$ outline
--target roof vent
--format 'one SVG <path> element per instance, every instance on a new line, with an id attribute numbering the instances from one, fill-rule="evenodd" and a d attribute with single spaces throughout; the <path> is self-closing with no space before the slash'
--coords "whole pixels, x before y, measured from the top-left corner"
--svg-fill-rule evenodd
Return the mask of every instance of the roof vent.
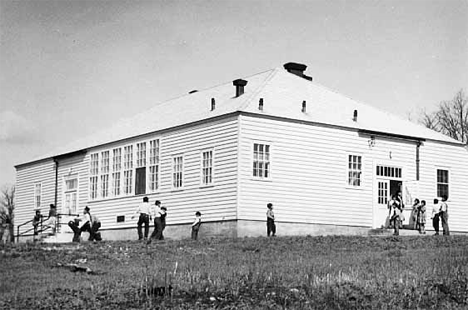
<path id="1" fill-rule="evenodd" d="M 353 117 L 353 121 L 356 122 L 357 122 L 358 115 L 358 111 L 356 110 L 354 110 Z"/>
<path id="2" fill-rule="evenodd" d="M 306 113 L 306 102 L 305 99 L 302 103 L 302 107 L 301 111 L 304 113 Z"/>
<path id="3" fill-rule="evenodd" d="M 263 98 L 260 98 L 259 101 L 259 105 L 258 109 L 261 111 L 263 111 L 264 102 Z"/>
<path id="4" fill-rule="evenodd" d="M 211 98 L 211 111 L 215 110 L 215 104 L 216 106 L 215 102 L 215 98 Z"/>
<path id="5" fill-rule="evenodd" d="M 284 69 L 288 71 L 290 73 L 294 74 L 307 80 L 312 81 L 312 77 L 305 75 L 304 73 L 305 69 L 306 71 L 307 65 L 301 64 L 299 63 L 289 62 L 283 65 Z"/>
<path id="6" fill-rule="evenodd" d="M 191 94 L 198 92 L 198 90 L 192 90 L 188 93 Z"/>
<path id="7" fill-rule="evenodd" d="M 233 81 L 233 85 L 236 86 L 236 97 L 237 97 L 241 96 L 244 92 L 244 86 L 246 86 L 248 82 L 245 80 L 241 79 L 237 79 Z"/>

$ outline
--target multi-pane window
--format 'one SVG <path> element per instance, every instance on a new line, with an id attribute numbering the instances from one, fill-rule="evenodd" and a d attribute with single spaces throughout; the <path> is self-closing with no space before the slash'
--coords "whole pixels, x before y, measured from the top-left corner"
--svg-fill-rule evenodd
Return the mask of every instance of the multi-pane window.
<path id="1" fill-rule="evenodd" d="M 157 191 L 157 190 L 159 186 L 158 182 L 159 164 L 159 139 L 158 139 L 150 141 L 149 167 L 149 188 L 151 192 Z"/>
<path id="2" fill-rule="evenodd" d="M 103 151 L 101 154 L 101 198 L 107 198 L 109 195 L 109 173 L 110 169 L 109 162 L 109 151 Z"/>
<path id="3" fill-rule="evenodd" d="M 40 183 L 35 183 L 34 188 L 34 205 L 35 209 L 39 209 L 41 206 L 42 188 L 42 184 Z"/>
<path id="4" fill-rule="evenodd" d="M 112 195 L 115 197 L 120 195 L 121 181 L 121 172 L 120 172 L 122 167 L 121 160 L 121 148 L 115 148 L 117 149 L 113 149 L 113 165 L 112 172 L 113 170 L 112 177 Z"/>
<path id="5" fill-rule="evenodd" d="M 91 154 L 90 165 L 90 169 L 89 174 L 90 172 L 89 193 L 89 198 L 93 200 L 98 198 L 98 184 L 99 164 L 99 154 L 97 153 L 93 153 L 95 154 Z"/>
<path id="6" fill-rule="evenodd" d="M 389 185 L 388 181 L 379 181 L 378 184 L 378 204 L 385 205 L 387 205 L 388 201 L 389 191 Z"/>
<path id="7" fill-rule="evenodd" d="M 253 176 L 260 178 L 270 178 L 270 145 L 264 144 L 254 143 L 253 162 Z"/>
<path id="8" fill-rule="evenodd" d="M 181 188 L 183 185 L 183 156 L 178 156 L 173 158 L 173 167 L 172 171 L 173 177 L 173 188 Z"/>
<path id="9" fill-rule="evenodd" d="M 348 185 L 357 187 L 361 186 L 362 164 L 362 157 L 358 155 L 349 155 L 348 158 Z"/>
<path id="10" fill-rule="evenodd" d="M 133 175 L 133 147 L 134 146 L 131 145 L 124 147 L 124 194 L 128 195 L 132 193 Z"/>
<path id="11" fill-rule="evenodd" d="M 376 175 L 379 176 L 397 178 L 402 178 L 402 169 L 397 167 L 394 167 L 377 165 L 376 168 Z"/>
<path id="12" fill-rule="evenodd" d="M 143 143 L 137 143 L 137 152 L 136 154 L 137 156 L 135 174 L 135 194 L 137 195 L 146 193 L 146 142 L 141 142 Z"/>
<path id="13" fill-rule="evenodd" d="M 63 212 L 70 215 L 73 214 L 77 214 L 77 198 L 78 180 L 77 176 L 71 176 L 66 178 L 65 180 L 64 201 L 64 208 Z"/>
<path id="14" fill-rule="evenodd" d="M 210 151 L 206 151 L 202 152 L 201 165 L 202 186 L 203 185 L 208 185 L 212 184 L 213 180 L 213 152 L 211 149 Z"/>
<path id="15" fill-rule="evenodd" d="M 449 170 L 437 169 L 437 197 L 445 197 L 443 196 L 449 197 Z"/>

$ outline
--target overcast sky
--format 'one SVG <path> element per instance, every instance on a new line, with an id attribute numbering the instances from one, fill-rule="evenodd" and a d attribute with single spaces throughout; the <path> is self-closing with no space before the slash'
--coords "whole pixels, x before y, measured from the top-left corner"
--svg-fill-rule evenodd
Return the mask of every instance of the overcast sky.
<path id="1" fill-rule="evenodd" d="M 120 119 L 143 111 L 158 103 L 184 94 L 193 89 L 202 89 L 276 67 L 290 61 L 308 64 L 307 74 L 320 84 L 360 101 L 405 117 L 411 112 L 415 119 L 420 109 L 433 110 L 439 101 L 451 99 L 461 87 L 468 91 L 468 0 L 422 1 L 169 1 L 0 1 L 0 185 L 16 181 L 14 165 L 44 154 L 65 143 L 89 135 L 114 123 Z"/>

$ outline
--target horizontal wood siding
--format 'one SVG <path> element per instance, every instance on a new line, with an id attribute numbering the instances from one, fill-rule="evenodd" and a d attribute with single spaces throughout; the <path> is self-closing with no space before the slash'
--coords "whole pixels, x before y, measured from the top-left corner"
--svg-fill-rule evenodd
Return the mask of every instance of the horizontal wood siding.
<path id="1" fill-rule="evenodd" d="M 222 120 L 177 130 L 147 136 L 90 150 L 85 159 L 86 165 L 88 165 L 91 153 L 107 150 L 150 139 L 160 138 L 160 190 L 156 193 L 148 193 L 144 195 L 114 198 L 103 200 L 91 201 L 87 203 L 93 212 L 99 216 L 105 229 L 135 227 L 138 218 L 131 219 L 132 215 L 144 196 L 148 196 L 152 205 L 155 200 L 159 200 L 168 208 L 167 225 L 192 222 L 195 211 L 200 211 L 203 215 L 203 221 L 215 221 L 235 219 L 236 214 L 237 180 L 237 117 L 231 117 L 230 119 Z M 200 164 L 201 151 L 212 147 L 214 151 L 214 185 L 207 187 L 201 186 Z M 182 189 L 176 190 L 172 189 L 172 160 L 174 155 L 184 155 L 184 185 Z M 125 222 L 117 223 L 116 218 L 121 215 L 125 216 Z M 86 184 L 85 189 L 89 187 L 88 171 L 86 171 Z"/>
<path id="2" fill-rule="evenodd" d="M 42 182 L 41 211 L 43 215 L 48 215 L 49 204 L 54 202 L 55 196 L 55 165 L 52 159 L 49 160 L 40 161 L 30 165 L 24 165 L 18 168 L 16 172 L 15 210 L 14 224 L 17 226 L 32 219 L 35 213 L 34 198 L 35 183 Z M 28 224 L 20 227 L 20 233 L 21 233 L 32 228 L 32 224 Z M 15 228 L 15 235 L 16 233 L 16 227 Z"/>
<path id="3" fill-rule="evenodd" d="M 448 202 L 449 226 L 452 231 L 459 231 L 468 232 L 468 151 L 462 147 L 427 141 L 421 147 L 420 155 L 421 161 L 421 181 L 420 188 L 421 198 L 426 200 L 428 205 L 428 210 L 432 212 L 433 200 L 437 194 L 437 177 L 436 173 L 437 169 L 449 170 L 449 197 Z M 432 226 L 428 215 L 428 221 L 427 226 Z"/>
<path id="4" fill-rule="evenodd" d="M 271 201 L 275 207 L 275 213 L 278 221 L 372 227 L 374 199 L 375 163 L 383 162 L 395 166 L 403 166 L 407 178 L 415 174 L 415 143 L 377 138 L 375 147 L 369 147 L 368 141 L 370 137 L 360 136 L 357 131 L 260 118 L 242 116 L 240 121 L 241 131 L 240 151 L 241 155 L 240 169 L 239 219 L 265 220 L 266 204 Z M 271 144 L 271 172 L 272 176 L 270 180 L 257 180 L 252 175 L 252 146 L 254 142 Z M 347 177 L 348 155 L 362 155 L 362 187 L 354 188 L 347 185 Z"/>

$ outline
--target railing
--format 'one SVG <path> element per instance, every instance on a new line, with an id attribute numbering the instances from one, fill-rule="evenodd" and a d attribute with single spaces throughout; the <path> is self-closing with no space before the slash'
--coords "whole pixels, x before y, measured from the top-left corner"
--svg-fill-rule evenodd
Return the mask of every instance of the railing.
<path id="1" fill-rule="evenodd" d="M 41 219 L 38 225 L 37 233 L 43 235 L 41 234 L 50 229 L 54 232 L 56 233 L 60 232 L 61 223 L 62 224 L 68 224 L 66 223 L 62 223 L 61 220 L 63 216 L 67 216 L 76 217 L 80 215 L 76 214 L 63 214 L 60 213 L 56 215 L 56 217 L 55 228 L 50 225 L 45 225 L 43 224 L 51 218 L 49 217 L 46 218 L 41 216 Z M 20 227 L 29 224 L 33 222 L 33 220 L 29 220 L 17 226 L 17 231 L 16 238 L 18 243 L 19 241 L 20 236 L 23 236 L 35 230 L 35 227 L 33 227 L 24 231 L 20 233 Z"/>

